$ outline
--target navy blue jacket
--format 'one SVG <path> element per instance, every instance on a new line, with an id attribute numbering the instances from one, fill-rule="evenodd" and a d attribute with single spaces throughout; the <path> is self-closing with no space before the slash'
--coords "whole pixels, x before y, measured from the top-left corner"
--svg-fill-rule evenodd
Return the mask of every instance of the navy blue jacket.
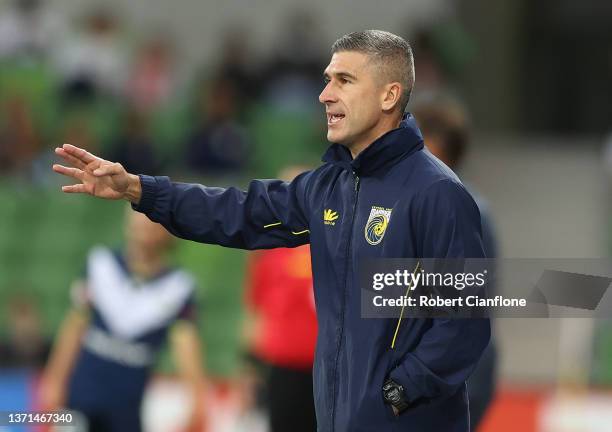
<path id="1" fill-rule="evenodd" d="M 254 180 L 246 191 L 173 183 L 166 177 L 140 176 L 143 192 L 140 204 L 136 208 L 180 237 L 201 242 L 246 249 L 293 247 L 310 242 L 319 331 L 313 375 L 318 430 L 322 432 L 394 431 L 427 432 L 469 432 L 468 402 L 465 382 L 491 337 L 487 319 L 409 319 L 403 322 L 394 349 L 390 350 L 397 319 L 362 319 L 357 267 L 361 259 L 383 257 L 405 258 L 484 257 L 481 239 L 480 215 L 472 198 L 452 171 L 424 149 L 422 137 L 411 116 L 407 116 L 399 127 L 379 138 L 354 159 L 345 147 L 333 144 L 323 158 L 325 163 L 317 169 L 302 174 L 290 183 L 274 180 Z M 397 418 L 383 401 L 381 388 L 388 375 L 402 384 L 412 407 Z M 382 234 L 365 230 L 374 207 L 391 211 L 388 225 Z"/>

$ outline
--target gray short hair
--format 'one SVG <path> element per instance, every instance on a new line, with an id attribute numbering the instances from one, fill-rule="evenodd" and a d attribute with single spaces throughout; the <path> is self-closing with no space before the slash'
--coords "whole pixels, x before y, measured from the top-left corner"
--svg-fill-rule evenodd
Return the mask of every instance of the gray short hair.
<path id="1" fill-rule="evenodd" d="M 344 51 L 354 51 L 366 54 L 378 61 L 385 76 L 389 81 L 396 81 L 402 84 L 403 90 L 399 103 L 400 112 L 404 112 L 408 103 L 414 84 L 415 78 L 414 63 L 412 49 L 409 43 L 401 37 L 386 31 L 378 30 L 365 30 L 344 35 L 332 44 L 331 54 Z"/>

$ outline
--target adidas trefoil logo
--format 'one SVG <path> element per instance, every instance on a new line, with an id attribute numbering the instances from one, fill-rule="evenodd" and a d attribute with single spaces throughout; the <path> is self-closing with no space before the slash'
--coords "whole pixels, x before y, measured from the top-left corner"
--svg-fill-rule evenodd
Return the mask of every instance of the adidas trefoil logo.
<path id="1" fill-rule="evenodd" d="M 323 213 L 323 218 L 325 226 L 326 225 L 335 225 L 336 218 L 337 220 L 339 216 L 337 212 L 330 209 L 326 209 Z"/>

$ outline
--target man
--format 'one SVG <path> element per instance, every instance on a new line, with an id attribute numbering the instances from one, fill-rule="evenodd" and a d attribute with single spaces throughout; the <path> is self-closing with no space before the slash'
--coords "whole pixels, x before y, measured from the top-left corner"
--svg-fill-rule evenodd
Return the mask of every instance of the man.
<path id="1" fill-rule="evenodd" d="M 466 113 L 460 105 L 450 99 L 440 97 L 425 101 L 416 104 L 412 111 L 422 133 L 427 148 L 438 158 L 455 171 L 459 169 L 469 144 L 469 128 Z M 470 419 L 473 430 L 477 430 L 485 415 L 494 397 L 496 382 L 497 350 L 493 338 L 490 342 L 485 350 L 477 367 L 468 382 Z M 497 257 L 497 243 L 491 215 L 486 201 L 471 190 L 481 215 L 482 235 L 483 245 L 486 256 L 490 259 Z M 489 283 L 488 288 L 490 298 L 494 295 L 491 291 L 494 287 Z"/>
<path id="2" fill-rule="evenodd" d="M 198 241 L 248 249 L 293 247 L 310 242 L 319 333 L 313 374 L 318 430 L 324 432 L 386 431 L 390 430 L 464 432 L 469 430 L 468 404 L 465 383 L 489 340 L 490 330 L 487 319 L 410 319 L 400 330 L 392 350 L 391 345 L 397 319 L 362 319 L 358 280 L 359 266 L 363 258 L 389 257 L 482 258 L 480 217 L 474 201 L 451 170 L 423 149 L 423 141 L 411 115 L 403 115 L 415 80 L 411 47 L 401 38 L 384 31 L 372 30 L 347 34 L 333 44 L 331 60 L 324 73 L 326 85 L 318 99 L 326 106 L 328 139 L 333 143 L 323 158 L 325 164 L 287 183 L 277 180 L 252 181 L 247 192 L 175 183 L 164 177 L 137 176 L 126 172 L 119 164 L 106 161 L 74 146 L 65 145 L 55 151 L 74 167 L 54 165 L 54 171 L 77 179 L 81 183 L 61 188 L 67 193 L 84 193 L 108 199 L 128 199 L 135 209 L 161 223 L 175 235 Z M 376 230 L 365 230 L 375 216 L 381 222 Z"/>
<path id="3" fill-rule="evenodd" d="M 85 280 L 74 283 L 72 295 L 74 305 L 62 324 L 53 352 L 43 376 L 41 394 L 42 404 L 45 409 L 69 408 L 81 412 L 87 420 L 89 432 L 137 432 L 141 430 L 140 407 L 147 383 L 158 354 L 168 336 L 180 372 L 193 398 L 192 414 L 187 431 L 203 431 L 204 414 L 202 404 L 204 388 L 200 344 L 194 322 L 194 280 L 188 273 L 169 267 L 167 255 L 173 239 L 161 225 L 153 223 L 143 215 L 131 211 L 127 216 L 125 252 L 117 253 L 102 247 L 96 247 L 89 253 Z"/>

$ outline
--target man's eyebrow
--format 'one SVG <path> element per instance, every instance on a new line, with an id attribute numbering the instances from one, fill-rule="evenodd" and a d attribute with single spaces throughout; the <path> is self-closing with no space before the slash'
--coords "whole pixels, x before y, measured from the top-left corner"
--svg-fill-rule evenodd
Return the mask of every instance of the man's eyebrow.
<path id="1" fill-rule="evenodd" d="M 342 72 L 335 72 L 331 74 L 331 75 L 335 75 L 336 77 L 343 78 L 348 78 L 354 80 L 358 79 L 357 78 L 357 77 L 348 72 L 340 71 Z M 322 74 L 325 79 L 330 79 L 330 74 L 326 71 Z"/>

